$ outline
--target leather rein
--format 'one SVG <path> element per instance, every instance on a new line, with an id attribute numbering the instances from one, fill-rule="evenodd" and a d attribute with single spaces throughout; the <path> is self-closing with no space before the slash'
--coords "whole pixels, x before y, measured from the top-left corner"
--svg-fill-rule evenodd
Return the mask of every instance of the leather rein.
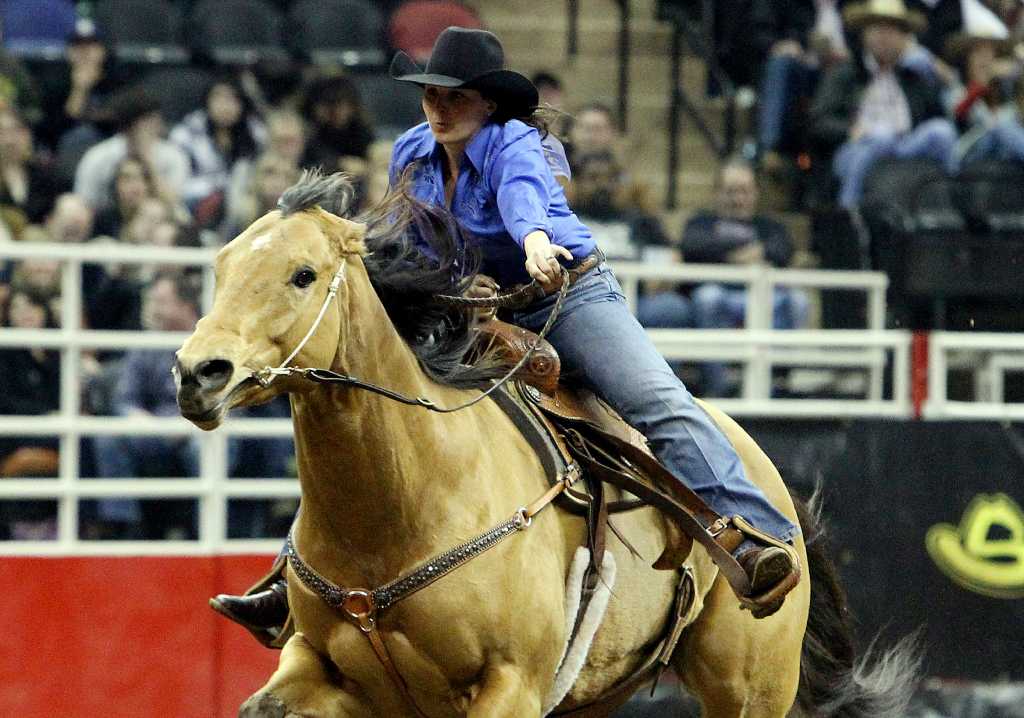
<path id="1" fill-rule="evenodd" d="M 506 538 L 529 528 L 534 517 L 581 477 L 580 467 L 572 462 L 547 491 L 530 504 L 517 509 L 509 519 L 461 544 L 430 559 L 409 572 L 375 589 L 348 589 L 336 585 L 317 572 L 301 558 L 290 530 L 285 545 L 286 558 L 301 582 L 329 606 L 339 611 L 366 636 L 375 654 L 414 713 L 421 718 L 427 718 L 414 700 L 379 633 L 378 616 L 380 612 L 407 598 L 495 546 Z M 314 334 L 345 277 L 345 263 L 343 259 L 329 286 L 327 294 L 311 327 L 296 347 L 278 367 L 267 367 L 251 375 L 263 387 L 269 386 L 277 376 L 298 375 L 317 383 L 346 385 L 369 391 L 406 405 L 418 406 L 437 413 L 452 413 L 477 404 L 510 380 L 525 364 L 540 345 L 556 319 L 572 282 L 568 270 L 561 268 L 562 282 L 557 299 L 547 320 L 537 338 L 514 367 L 478 397 L 453 407 L 440 407 L 424 396 L 411 397 L 375 384 L 327 369 L 288 366 Z M 449 305 L 482 308 L 522 306 L 545 294 L 535 280 L 517 290 L 487 298 L 471 298 L 442 295 L 438 298 Z"/>
<path id="2" fill-rule="evenodd" d="M 334 276 L 316 318 L 305 336 L 283 362 L 277 367 L 268 366 L 250 375 L 264 388 L 268 387 L 276 377 L 298 375 L 317 383 L 353 386 L 407 405 L 418 406 L 437 413 L 452 413 L 473 406 L 489 396 L 505 384 L 525 365 L 540 346 L 556 320 L 572 282 L 571 274 L 563 266 L 560 270 L 561 284 L 554 306 L 537 338 L 513 367 L 499 380 L 475 398 L 454 407 L 440 407 L 427 397 L 419 396 L 411 397 L 350 375 L 322 368 L 304 368 L 288 366 L 314 334 L 344 279 L 345 263 L 344 259 Z M 449 305 L 480 309 L 485 308 L 503 308 L 523 306 L 546 294 L 535 280 L 517 289 L 491 297 L 471 298 L 439 294 L 438 299 Z"/>

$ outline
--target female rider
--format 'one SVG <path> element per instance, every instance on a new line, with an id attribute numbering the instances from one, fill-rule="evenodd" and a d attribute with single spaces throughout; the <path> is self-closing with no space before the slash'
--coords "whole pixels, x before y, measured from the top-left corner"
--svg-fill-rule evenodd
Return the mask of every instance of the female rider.
<path id="1" fill-rule="evenodd" d="M 535 124 L 538 91 L 524 75 L 504 69 L 504 53 L 498 38 L 489 32 L 452 27 L 439 35 L 424 72 L 401 51 L 390 66 L 393 79 L 424 87 L 422 106 L 428 121 L 409 130 L 396 140 L 390 170 L 393 185 L 414 162 L 411 192 L 422 201 L 446 207 L 479 242 L 486 278 L 474 285 L 479 296 L 534 279 L 550 293 L 512 316 L 515 323 L 533 331 L 541 330 L 555 302 L 562 266 L 595 265 L 572 284 L 547 338 L 558 352 L 564 370 L 579 377 L 645 436 L 656 456 L 679 481 L 685 483 L 722 517 L 740 516 L 757 529 L 789 544 L 799 532 L 748 479 L 733 447 L 662 358 L 628 308 L 617 280 L 601 259 L 591 234 L 571 210 L 551 168 L 558 166 L 550 143 L 545 146 Z M 792 553 L 748 534 L 732 552 L 750 579 L 752 596 L 787 592 L 799 570 Z M 243 597 L 218 596 L 215 609 L 249 626 L 274 626 L 288 613 L 281 583 L 268 590 Z"/>

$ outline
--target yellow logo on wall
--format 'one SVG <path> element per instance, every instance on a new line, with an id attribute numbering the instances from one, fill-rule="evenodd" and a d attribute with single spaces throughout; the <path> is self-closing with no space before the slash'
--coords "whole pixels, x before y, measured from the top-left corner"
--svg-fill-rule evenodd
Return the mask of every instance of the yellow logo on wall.
<path id="1" fill-rule="evenodd" d="M 926 537 L 927 550 L 939 568 L 955 582 L 967 589 L 988 596 L 999 598 L 1024 598 L 1024 512 L 1014 500 L 1005 494 L 979 494 L 972 500 L 964 514 L 959 527 L 944 523 L 929 528 Z M 994 530 L 999 533 L 992 537 Z"/>

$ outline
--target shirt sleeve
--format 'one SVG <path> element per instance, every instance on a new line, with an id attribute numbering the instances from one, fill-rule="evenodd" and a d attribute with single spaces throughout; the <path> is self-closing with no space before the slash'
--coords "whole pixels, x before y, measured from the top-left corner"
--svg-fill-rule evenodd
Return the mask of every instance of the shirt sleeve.
<path id="1" fill-rule="evenodd" d="M 563 144 L 555 135 L 548 133 L 541 142 L 542 148 L 550 170 L 556 178 L 560 176 L 564 177 L 568 180 L 572 180 L 571 170 Z"/>
<path id="2" fill-rule="evenodd" d="M 522 247 L 526 236 L 535 230 L 543 230 L 553 242 L 554 232 L 548 213 L 551 198 L 548 180 L 554 182 L 536 130 L 528 127 L 528 131 L 517 134 L 500 149 L 490 170 L 489 179 L 495 194 L 499 211 L 506 229 L 513 239 Z"/>

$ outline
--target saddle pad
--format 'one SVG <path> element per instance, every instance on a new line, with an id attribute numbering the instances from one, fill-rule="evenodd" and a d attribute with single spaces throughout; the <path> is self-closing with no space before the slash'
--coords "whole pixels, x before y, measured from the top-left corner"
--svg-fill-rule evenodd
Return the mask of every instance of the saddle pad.
<path id="1" fill-rule="evenodd" d="M 552 686 L 544 703 L 542 715 L 547 716 L 559 705 L 571 689 L 584 665 L 595 635 L 603 619 L 616 577 L 616 568 L 614 556 L 610 551 L 605 553 L 601 568 L 600 581 L 582 619 L 574 641 L 572 637 L 580 606 L 584 576 L 590 560 L 590 550 L 585 546 L 577 547 L 567 580 L 565 602 L 566 629 L 567 643 Z"/>
<path id="2" fill-rule="evenodd" d="M 614 686 L 597 698 L 573 694 L 572 688 L 586 664 L 586 659 L 599 626 L 595 625 L 582 652 L 575 646 L 568 646 L 557 673 L 555 682 L 544 704 L 542 715 L 561 715 L 567 711 L 551 701 L 557 693 L 562 695 L 561 701 L 571 698 L 575 704 L 588 706 L 567 710 L 572 715 L 590 716 L 607 715 L 608 707 L 601 700 L 616 690 Z M 718 577 L 719 570 L 702 547 L 696 545 L 679 571 L 689 573 L 693 587 L 692 599 L 681 620 L 682 626 L 688 626 L 695 621 L 703 609 L 705 599 Z M 581 594 L 583 573 L 589 561 L 589 550 L 585 547 L 579 547 L 575 555 L 567 583 L 566 608 L 567 632 L 571 632 Z M 582 642 L 583 630 L 592 619 L 588 612 L 581 627 L 578 640 Z M 608 599 L 606 594 L 598 621 L 606 614 Z M 603 566 L 607 566 L 612 553 L 608 550 Z M 570 661 L 579 661 L 570 675 Z M 619 706 L 625 699 L 612 702 L 611 707 Z M 670 626 L 665 626 L 663 637 L 670 631 Z M 624 675 L 616 686 L 630 678 Z M 595 594 L 591 607 L 599 598 Z M 606 589 L 603 584 L 598 590 Z M 604 567 L 601 574 L 604 579 Z"/>

